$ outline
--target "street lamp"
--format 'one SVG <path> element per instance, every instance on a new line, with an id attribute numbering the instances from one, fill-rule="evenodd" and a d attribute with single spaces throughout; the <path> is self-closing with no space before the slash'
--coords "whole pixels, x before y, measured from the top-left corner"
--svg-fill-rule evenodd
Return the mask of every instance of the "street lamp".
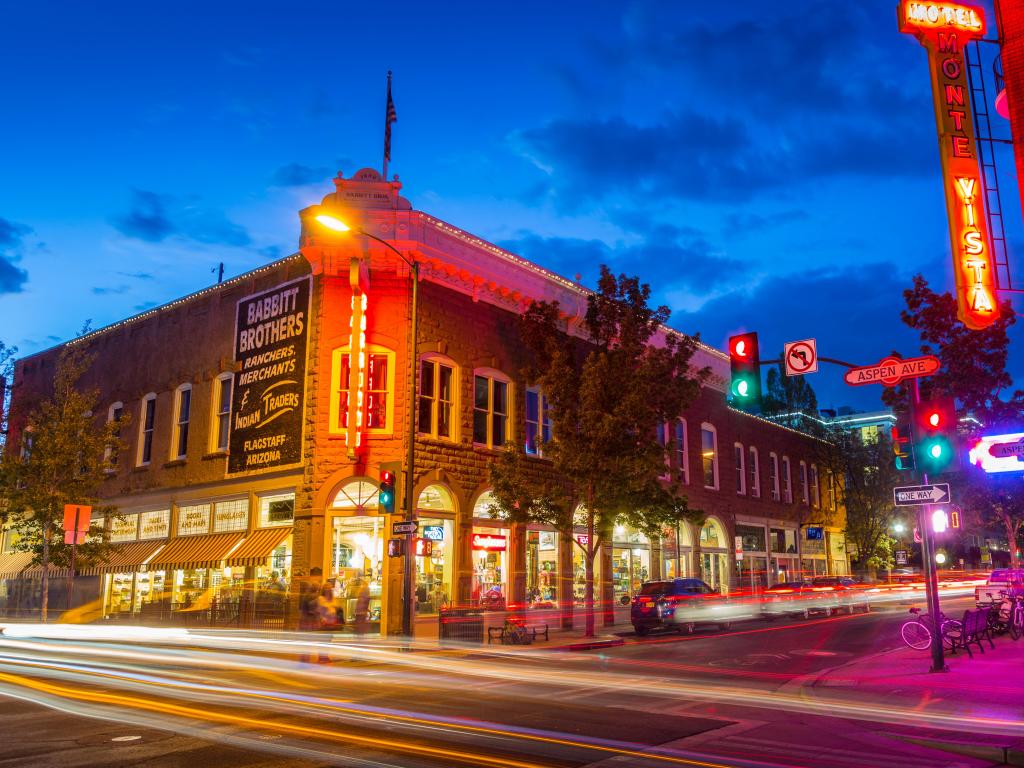
<path id="1" fill-rule="evenodd" d="M 314 215 L 313 219 L 326 228 L 339 233 L 353 232 L 382 244 L 398 256 L 411 270 L 412 282 L 410 339 L 409 343 L 410 379 L 408 431 L 408 447 L 406 463 L 405 496 L 406 518 L 407 522 L 416 522 L 414 503 L 414 453 L 416 430 L 415 420 L 417 397 L 416 354 L 416 341 L 418 333 L 418 295 L 419 267 L 418 262 L 409 259 L 390 243 L 358 227 L 354 228 L 332 214 L 322 212 Z M 403 584 L 403 601 L 402 634 L 407 637 L 413 637 L 413 597 L 415 593 L 415 532 L 406 533 L 404 553 L 405 565 Z"/>

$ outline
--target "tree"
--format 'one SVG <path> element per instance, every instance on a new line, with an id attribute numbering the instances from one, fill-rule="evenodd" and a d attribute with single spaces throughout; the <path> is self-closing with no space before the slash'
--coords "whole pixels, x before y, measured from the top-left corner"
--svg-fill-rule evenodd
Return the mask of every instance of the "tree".
<path id="1" fill-rule="evenodd" d="M 710 371 L 692 371 L 690 362 L 698 340 L 667 331 L 668 307 L 649 307 L 650 287 L 635 277 L 615 276 L 603 264 L 597 291 L 589 296 L 582 341 L 569 335 L 557 302 L 533 302 L 521 319 L 520 328 L 524 344 L 532 359 L 523 376 L 539 385 L 549 404 L 554 438 L 544 449 L 551 466 L 542 473 L 516 451 L 508 451 L 490 470 L 499 514 L 514 522 L 534 521 L 551 524 L 583 551 L 586 573 L 585 602 L 587 637 L 594 634 L 594 561 L 617 523 L 626 523 L 654 536 L 664 524 L 697 514 L 690 511 L 674 480 L 666 480 L 666 441 L 659 439 L 658 430 L 677 419 L 698 394 Z M 574 535 L 577 527 L 586 528 L 586 540 Z"/>
<path id="2" fill-rule="evenodd" d="M 981 332 L 968 329 L 956 318 L 957 302 L 950 293 L 935 293 L 921 275 L 916 275 L 911 288 L 904 291 L 907 308 L 901 314 L 904 323 L 919 332 L 922 341 L 920 352 L 937 356 L 941 362 L 940 370 L 934 375 L 920 381 L 922 397 L 943 394 L 954 397 L 960 405 L 959 414 L 973 416 L 973 427 L 961 424 L 960 439 L 969 443 L 983 432 L 1017 431 L 1024 415 L 1024 392 L 1010 389 L 1013 383 L 1006 367 L 1009 343 L 1008 331 L 1017 321 L 1010 302 L 1001 303 L 999 318 Z M 1020 559 L 1017 553 L 1024 524 L 1024 477 L 1016 473 L 1009 477 L 985 476 L 968 467 L 958 479 L 957 485 L 968 522 L 975 526 L 1000 528 L 1006 536 L 1013 566 L 1020 567 Z M 897 411 L 906 411 L 909 400 L 908 386 L 884 391 L 883 400 Z"/>
<path id="3" fill-rule="evenodd" d="M 4 453 L 8 426 L 8 414 L 10 399 L 10 387 L 13 380 L 13 363 L 18 350 L 16 346 L 9 346 L 0 340 L 0 454 Z"/>
<path id="4" fill-rule="evenodd" d="M 808 421 L 802 415 L 818 417 L 818 405 L 816 395 L 806 376 L 790 376 L 786 375 L 784 362 L 779 362 L 776 366 L 768 370 L 766 378 L 766 390 L 762 400 L 762 411 L 763 415 L 779 423 L 796 428 L 805 429 Z M 779 354 L 780 360 L 785 355 Z"/>
<path id="5" fill-rule="evenodd" d="M 93 361 L 80 345 L 72 343 L 64 348 L 59 357 L 51 395 L 37 404 L 29 413 L 25 427 L 25 451 L 7 450 L 0 459 L 0 494 L 6 502 L 5 512 L 10 526 L 17 538 L 16 549 L 34 554 L 33 562 L 42 566 L 41 621 L 47 621 L 49 566 L 67 567 L 70 563 L 71 546 L 64 543 L 63 514 L 65 504 L 85 504 L 102 510 L 97 494 L 110 466 L 109 455 L 121 447 L 115 433 L 124 422 L 98 423 L 92 416 L 98 400 L 97 391 L 79 391 L 78 383 Z M 76 556 L 83 565 L 103 559 L 108 545 L 102 542 L 102 527 L 93 525 L 85 544 L 78 546 Z"/>

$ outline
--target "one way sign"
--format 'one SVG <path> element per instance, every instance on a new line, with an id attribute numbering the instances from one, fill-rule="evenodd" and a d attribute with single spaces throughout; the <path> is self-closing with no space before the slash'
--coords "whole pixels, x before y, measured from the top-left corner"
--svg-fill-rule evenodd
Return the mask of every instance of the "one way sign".
<path id="1" fill-rule="evenodd" d="M 927 504 L 936 504 L 949 502 L 951 498 L 949 484 L 944 483 L 919 486 L 896 487 L 893 489 L 895 506 L 913 506 Z"/>

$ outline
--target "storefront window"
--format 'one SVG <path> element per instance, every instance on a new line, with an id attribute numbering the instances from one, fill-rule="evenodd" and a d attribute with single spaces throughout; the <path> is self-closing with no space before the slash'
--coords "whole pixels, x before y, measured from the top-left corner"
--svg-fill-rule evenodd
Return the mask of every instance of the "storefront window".
<path id="1" fill-rule="evenodd" d="M 214 507 L 213 524 L 213 532 L 244 530 L 248 527 L 248 510 L 249 506 L 247 497 L 223 502 L 217 502 Z"/>
<path id="2" fill-rule="evenodd" d="M 797 554 L 796 541 L 797 531 L 789 529 L 780 529 L 772 528 L 770 532 L 772 552 L 776 553 Z"/>
<path id="3" fill-rule="evenodd" d="M 453 520 L 420 517 L 416 563 L 416 582 L 417 614 L 436 614 L 444 607 L 450 604 L 452 591 L 454 538 Z M 430 552 L 429 556 L 421 553 L 427 548 Z"/>
<path id="4" fill-rule="evenodd" d="M 504 609 L 507 596 L 507 565 L 509 530 L 504 528 L 495 528 L 474 526 L 472 530 L 471 546 L 473 570 L 472 598 L 474 603 L 486 609 Z"/>
<path id="5" fill-rule="evenodd" d="M 155 510 L 157 511 L 144 512 L 139 515 L 139 539 L 147 540 L 152 539 L 165 538 L 169 535 L 170 519 L 170 510 Z"/>
<path id="6" fill-rule="evenodd" d="M 210 527 L 211 504 L 199 504 L 179 507 L 179 521 L 178 535 L 187 535 L 207 533 Z"/>
<path id="7" fill-rule="evenodd" d="M 266 527 L 291 524 L 293 520 L 295 500 L 294 493 L 280 494 L 260 497 L 259 502 L 260 515 L 259 526 Z"/>
<path id="8" fill-rule="evenodd" d="M 174 578 L 172 594 L 172 609 L 179 610 L 199 609 L 208 607 L 209 569 L 174 570 Z"/>
<path id="9" fill-rule="evenodd" d="M 738 524 L 736 526 L 736 535 L 742 537 L 742 545 L 744 551 L 755 551 L 762 552 L 766 551 L 765 528 L 761 526 L 757 526 Z"/>
<path id="10" fill-rule="evenodd" d="M 624 547 L 614 546 L 612 560 L 614 596 L 617 599 L 625 595 L 631 596 L 637 593 L 645 582 L 650 581 L 650 549 L 646 547 Z"/>
<path id="11" fill-rule="evenodd" d="M 527 602 L 532 605 L 555 604 L 557 600 L 558 544 L 558 533 L 551 531 L 543 531 L 529 530 L 527 534 Z"/>
<path id="12" fill-rule="evenodd" d="M 701 529 L 700 537 L 700 541 L 702 548 L 726 548 L 725 536 L 721 526 L 716 520 L 708 519 Z"/>
<path id="13" fill-rule="evenodd" d="M 586 556 L 582 547 L 573 543 L 573 589 L 574 603 L 578 606 L 584 605 L 585 601 L 586 573 Z M 601 555 L 599 551 L 595 556 L 593 564 L 594 574 L 594 597 L 595 603 L 600 604 L 601 600 Z M 577 533 L 575 537 L 577 541 L 586 544 L 586 534 Z"/>
<path id="14" fill-rule="evenodd" d="M 375 516 L 334 517 L 332 533 L 331 574 L 334 581 L 336 597 L 342 608 L 344 621 L 352 623 L 360 598 L 368 601 L 368 612 L 370 624 L 379 624 L 381 611 L 384 545 L 386 534 L 383 517 Z"/>

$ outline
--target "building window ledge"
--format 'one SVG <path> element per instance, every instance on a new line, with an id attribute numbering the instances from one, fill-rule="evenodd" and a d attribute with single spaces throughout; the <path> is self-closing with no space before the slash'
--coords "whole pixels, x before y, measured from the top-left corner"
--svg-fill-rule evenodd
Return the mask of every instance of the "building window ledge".
<path id="1" fill-rule="evenodd" d="M 149 463 L 134 466 L 131 471 L 134 473 L 139 473 L 148 471 L 150 466 Z"/>
<path id="2" fill-rule="evenodd" d="M 222 458 L 226 458 L 228 455 L 227 451 L 220 450 L 208 453 L 202 456 L 202 460 L 210 460 Z M 178 460 L 178 463 L 184 463 L 184 460 Z"/>
<path id="3" fill-rule="evenodd" d="M 163 466 L 165 468 L 170 468 L 182 466 L 186 465 L 186 459 L 182 458 L 174 459 L 164 463 Z"/>

